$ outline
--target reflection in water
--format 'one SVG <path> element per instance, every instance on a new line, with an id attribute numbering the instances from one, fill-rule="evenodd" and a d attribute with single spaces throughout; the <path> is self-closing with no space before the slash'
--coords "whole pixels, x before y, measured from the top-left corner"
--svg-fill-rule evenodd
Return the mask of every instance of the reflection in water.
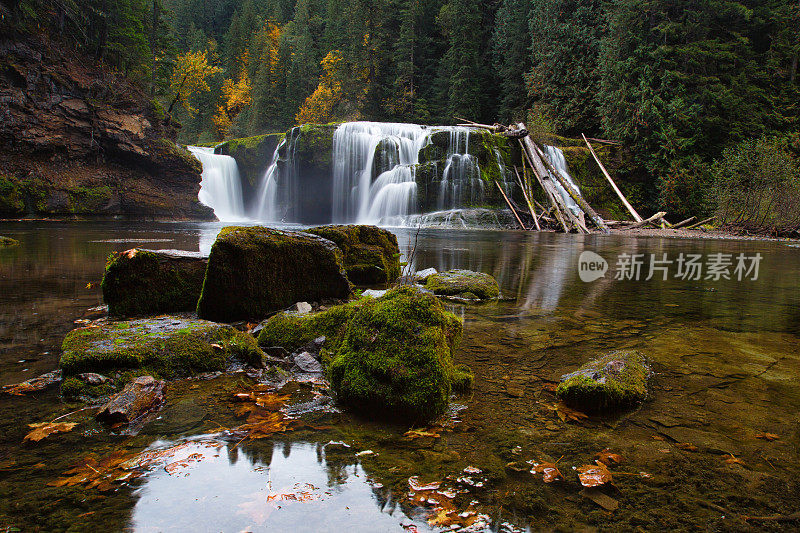
<path id="1" fill-rule="evenodd" d="M 369 532 L 401 529 L 400 525 L 414 524 L 419 531 L 429 529 L 424 521 L 414 523 L 391 505 L 387 505 L 379 486 L 371 481 L 350 450 L 347 461 L 327 460 L 324 444 L 278 442 L 265 462 L 260 460 L 259 443 L 251 444 L 240 452 L 231 445 L 216 455 L 210 455 L 173 474 L 161 469 L 148 476 L 145 482 L 135 493 L 138 499 L 132 513 L 131 526 L 134 531 L 185 531 L 188 527 L 193 531 L 278 531 L 341 532 L 345 523 L 347 530 Z"/>

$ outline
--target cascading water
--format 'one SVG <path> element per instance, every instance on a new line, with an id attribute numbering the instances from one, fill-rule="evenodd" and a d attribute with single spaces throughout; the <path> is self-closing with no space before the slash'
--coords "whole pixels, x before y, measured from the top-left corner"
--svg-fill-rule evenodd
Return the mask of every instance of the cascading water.
<path id="1" fill-rule="evenodd" d="M 480 169 L 474 156 L 469 153 L 469 129 L 464 127 L 451 128 L 447 159 L 442 177 L 438 207 L 441 210 L 455 209 L 461 206 L 478 204 L 484 196 L 484 183 L 480 176 Z"/>
<path id="2" fill-rule="evenodd" d="M 283 138 L 276 148 L 273 154 L 272 159 L 261 181 L 257 192 L 258 202 L 255 213 L 255 219 L 268 222 L 273 222 L 280 221 L 283 217 L 279 200 L 278 167 L 278 163 L 280 151 L 286 144 L 286 140 Z"/>
<path id="3" fill-rule="evenodd" d="M 201 162 L 203 168 L 200 191 L 198 195 L 200 202 L 213 209 L 217 218 L 222 221 L 239 221 L 244 219 L 244 210 L 241 186 L 237 163 L 231 156 L 215 154 L 213 148 L 188 146 L 189 151 Z"/>
<path id="4" fill-rule="evenodd" d="M 547 157 L 553 167 L 562 175 L 578 194 L 580 194 L 580 190 L 568 172 L 566 160 L 561 149 L 549 145 L 545 147 Z M 564 201 L 566 206 L 577 216 L 581 216 L 583 212 L 566 190 L 562 187 L 558 180 L 553 177 L 553 182 Z"/>

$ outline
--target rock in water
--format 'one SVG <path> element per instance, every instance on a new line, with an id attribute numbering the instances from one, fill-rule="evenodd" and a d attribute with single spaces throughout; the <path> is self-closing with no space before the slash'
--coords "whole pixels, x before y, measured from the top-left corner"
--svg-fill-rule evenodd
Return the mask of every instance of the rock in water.
<path id="1" fill-rule="evenodd" d="M 321 373 L 323 369 L 322 365 L 309 353 L 305 351 L 294 356 L 294 362 L 303 372 L 316 373 Z"/>
<path id="2" fill-rule="evenodd" d="M 350 284 L 345 272 L 341 250 L 331 241 L 308 233 L 289 232 L 261 227 L 227 227 L 221 231 L 210 252 L 209 261 L 197 310 L 200 317 L 216 321 L 257 320 L 300 301 L 318 301 L 328 298 L 344 299 L 350 296 Z"/>
<path id="3" fill-rule="evenodd" d="M 108 402 L 96 416 L 97 419 L 110 424 L 122 423 L 129 424 L 144 415 L 158 408 L 163 404 L 164 398 L 163 390 L 164 380 L 157 380 L 149 375 L 139 377 L 125 386 L 123 390 L 113 395 Z"/>
<path id="4" fill-rule="evenodd" d="M 187 376 L 199 373 L 225 370 L 230 362 L 237 360 L 254 366 L 261 366 L 263 353 L 258 347 L 254 338 L 229 326 L 196 319 L 186 319 L 166 316 L 157 318 L 115 322 L 72 330 L 63 341 L 60 363 L 64 378 L 61 390 L 63 395 L 73 397 L 95 396 L 108 394 L 114 390 L 108 383 L 92 384 L 79 378 L 79 374 L 90 372 L 101 372 L 107 375 L 115 371 L 122 374 L 134 370 L 144 370 L 156 377 L 168 379 Z M 118 385 L 122 385 L 121 380 L 116 380 Z"/>
<path id="5" fill-rule="evenodd" d="M 647 382 L 649 371 L 644 355 L 634 350 L 626 350 L 612 352 L 586 364 L 578 370 L 562 377 L 556 393 L 567 404 L 582 411 L 595 413 L 633 406 L 647 398 Z"/>
<path id="6" fill-rule="evenodd" d="M 392 282 L 399 276 L 400 270 L 399 258 L 400 254 L 396 236 L 388 231 L 371 225 L 330 225 L 310 229 L 306 231 L 315 234 L 332 241 L 341 249 L 344 255 L 344 262 L 348 277 L 354 284 L 365 285 L 383 284 Z"/>
<path id="7" fill-rule="evenodd" d="M 465 270 L 454 269 L 449 271 L 431 275 L 427 277 L 425 288 L 437 295 L 448 296 L 453 296 L 476 299 L 490 299 L 499 297 L 499 287 L 495 279 L 488 274 Z"/>
<path id="8" fill-rule="evenodd" d="M 420 271 L 415 272 L 412 276 L 413 282 L 424 284 L 430 276 L 434 275 L 438 273 L 436 269 L 431 267 Z"/>
<path id="9" fill-rule="evenodd" d="M 109 315 L 122 317 L 151 315 L 183 311 L 194 311 L 197 306 L 208 260 L 197 253 L 174 251 L 157 251 L 138 249 L 132 249 L 126 251 L 112 254 L 107 263 L 102 282 L 103 297 L 109 307 Z"/>

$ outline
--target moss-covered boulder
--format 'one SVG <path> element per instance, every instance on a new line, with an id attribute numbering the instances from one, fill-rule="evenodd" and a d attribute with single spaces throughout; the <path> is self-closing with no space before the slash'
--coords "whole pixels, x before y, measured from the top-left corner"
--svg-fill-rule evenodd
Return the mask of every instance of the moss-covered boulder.
<path id="1" fill-rule="evenodd" d="M 437 295 L 446 296 L 452 296 L 473 299 L 490 299 L 499 297 L 499 287 L 496 280 L 488 274 L 465 270 L 456 269 L 428 276 L 424 287 Z"/>
<path id="2" fill-rule="evenodd" d="M 331 308 L 313 315 L 299 316 L 283 313 L 271 317 L 259 335 L 259 343 L 263 346 L 282 346 L 291 352 L 323 334 L 326 338 L 321 356 L 339 403 L 355 411 L 383 418 L 422 422 L 438 416 L 446 409 L 451 391 L 464 391 L 471 386 L 473 377 L 468 367 L 454 364 L 453 353 L 463 328 L 458 318 L 445 310 L 444 305 L 434 296 L 412 287 L 404 287 L 390 290 L 381 298 L 368 298 Z"/>
<path id="3" fill-rule="evenodd" d="M 0 236 L 0 247 L 9 246 L 15 246 L 20 245 L 18 241 L 12 238 L 3 236 Z"/>
<path id="4" fill-rule="evenodd" d="M 332 241 L 342 250 L 344 257 L 344 262 L 348 277 L 351 282 L 361 285 L 369 285 L 382 284 L 393 282 L 400 274 L 400 253 L 396 237 L 393 233 L 375 226 L 363 225 L 333 225 L 313 228 L 306 231 Z"/>
<path id="5" fill-rule="evenodd" d="M 118 389 L 136 375 L 148 374 L 158 378 L 170 379 L 184 377 L 199 373 L 225 370 L 231 364 L 237 362 L 262 367 L 262 353 L 253 337 L 230 326 L 200 320 L 165 316 L 164 317 L 113 322 L 73 330 L 64 338 L 59 365 L 63 372 L 62 393 L 69 396 L 90 396 L 108 394 L 109 383 L 100 384 L 101 391 L 93 384 L 78 378 L 79 373 L 92 372 L 115 376 L 114 383 Z"/>
<path id="6" fill-rule="evenodd" d="M 189 252 L 132 249 L 123 252 L 113 253 L 109 256 L 101 285 L 104 299 L 108 305 L 110 315 L 122 317 L 151 315 L 174 312 L 195 310 L 200 294 L 207 264 L 207 259 Z"/>
<path id="7" fill-rule="evenodd" d="M 284 231 L 262 227 L 226 227 L 221 231 L 212 247 L 197 309 L 199 317 L 217 321 L 233 321 L 245 319 L 259 320 L 298 301 L 319 301 L 325 299 L 344 299 L 349 297 L 351 289 L 344 267 L 342 252 L 333 242 L 313 234 Z"/>
<path id="8" fill-rule="evenodd" d="M 556 392 L 559 398 L 569 405 L 586 412 L 595 413 L 633 406 L 647 398 L 647 382 L 649 371 L 645 356 L 636 350 L 625 350 L 612 352 L 586 364 L 578 370 L 563 376 Z"/>

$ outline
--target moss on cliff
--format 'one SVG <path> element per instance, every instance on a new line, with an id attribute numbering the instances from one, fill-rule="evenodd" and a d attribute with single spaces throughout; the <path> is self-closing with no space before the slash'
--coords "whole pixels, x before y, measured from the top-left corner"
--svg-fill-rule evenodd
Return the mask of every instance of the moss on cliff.
<path id="1" fill-rule="evenodd" d="M 0 174 L 0 214 L 10 215 L 23 213 L 25 209 L 24 194 L 23 190 L 18 181 L 14 176 Z"/>
<path id="2" fill-rule="evenodd" d="M 236 160 L 240 174 L 253 190 L 257 187 L 260 179 L 271 160 L 277 145 L 285 138 L 285 133 L 270 133 L 244 138 L 231 139 L 215 146 L 215 153 L 230 156 Z"/>

